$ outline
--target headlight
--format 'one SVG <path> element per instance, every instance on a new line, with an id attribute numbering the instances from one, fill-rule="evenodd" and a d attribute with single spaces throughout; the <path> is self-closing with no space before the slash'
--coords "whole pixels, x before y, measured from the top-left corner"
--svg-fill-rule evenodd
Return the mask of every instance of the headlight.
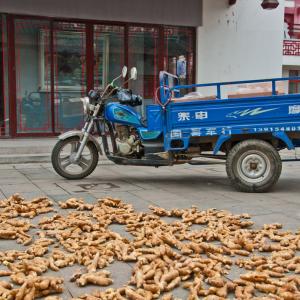
<path id="1" fill-rule="evenodd" d="M 81 100 L 83 103 L 84 114 L 88 114 L 86 115 L 90 114 L 91 109 L 90 105 L 91 106 L 89 97 L 83 97 L 85 98 L 81 98 Z"/>

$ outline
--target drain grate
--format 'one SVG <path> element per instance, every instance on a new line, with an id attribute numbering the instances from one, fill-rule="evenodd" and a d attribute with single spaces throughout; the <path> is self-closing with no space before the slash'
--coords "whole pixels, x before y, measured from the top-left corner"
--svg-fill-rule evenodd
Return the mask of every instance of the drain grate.
<path id="1" fill-rule="evenodd" d="M 119 186 L 115 184 L 111 183 L 86 183 L 84 184 L 78 184 L 79 187 L 85 190 L 89 190 L 98 189 L 99 187 L 104 190 L 110 189 L 119 188 Z"/>

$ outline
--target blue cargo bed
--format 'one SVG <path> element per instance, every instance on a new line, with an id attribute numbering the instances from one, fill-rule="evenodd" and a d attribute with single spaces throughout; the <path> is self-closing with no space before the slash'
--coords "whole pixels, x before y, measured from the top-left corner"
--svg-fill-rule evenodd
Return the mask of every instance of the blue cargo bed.
<path id="1" fill-rule="evenodd" d="M 147 115 L 154 121 L 151 130 L 163 130 L 165 137 L 165 150 L 185 150 L 189 147 L 190 143 L 193 138 L 210 137 L 217 139 L 214 146 L 214 155 L 218 152 L 224 142 L 236 135 L 249 135 L 268 134 L 284 143 L 288 149 L 293 149 L 300 145 L 300 94 L 279 94 L 277 88 L 278 82 L 286 82 L 300 78 L 281 78 L 204 84 L 182 85 L 178 85 L 178 78 L 175 76 L 166 72 L 160 72 L 160 103 L 156 105 L 149 105 Z M 260 84 L 263 83 L 270 83 L 271 89 L 268 96 L 257 96 L 247 97 L 247 95 L 241 95 L 241 97 L 227 98 L 222 98 L 222 88 L 230 85 L 253 84 Z M 203 98 L 182 101 L 181 91 L 193 90 L 197 88 L 216 88 L 216 97 L 212 96 L 210 100 Z M 180 98 L 180 102 L 175 100 Z M 163 115 L 160 111 L 164 111 Z"/>

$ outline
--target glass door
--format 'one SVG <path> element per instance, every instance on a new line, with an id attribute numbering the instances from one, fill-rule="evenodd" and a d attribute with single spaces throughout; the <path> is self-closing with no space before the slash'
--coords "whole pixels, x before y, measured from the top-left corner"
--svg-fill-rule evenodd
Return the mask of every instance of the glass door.
<path id="1" fill-rule="evenodd" d="M 50 49 L 50 24 L 48 21 L 40 20 L 15 19 L 15 59 L 16 81 L 16 128 L 17 133 L 48 133 L 52 131 L 51 96 L 50 73 L 51 60 Z"/>
<path id="2" fill-rule="evenodd" d="M 158 84 L 158 46 L 159 30 L 155 27 L 150 27 L 132 26 L 129 27 L 128 46 L 129 67 L 137 66 L 138 74 L 138 79 L 129 83 L 130 87 L 134 92 L 139 94 L 144 97 L 144 106 L 153 101 L 155 90 Z"/>
<path id="3" fill-rule="evenodd" d="M 190 28 L 186 28 L 174 27 L 171 26 L 164 29 L 164 33 L 165 41 L 164 69 L 173 74 L 177 75 L 179 78 L 180 84 L 184 85 L 193 83 L 193 73 L 194 65 L 193 67 L 194 57 L 194 29 Z"/>
<path id="4" fill-rule="evenodd" d="M 55 131 L 60 132 L 72 129 L 76 129 L 82 126 L 84 119 L 82 104 L 80 98 L 86 96 L 86 35 L 85 24 L 64 22 L 56 22 L 55 21 L 53 31 L 54 72 L 54 94 L 55 116 Z"/>
<path id="5" fill-rule="evenodd" d="M 14 59 L 0 58 L 0 68 L 3 62 L 6 70 L 1 75 L 8 73 L 10 81 L 4 79 L 7 102 L 10 102 L 10 114 L 4 112 L 8 105 L 4 106 L 3 85 L 3 78 L 0 76 L 0 133 L 1 135 L 6 121 L 5 129 L 7 133 L 8 115 L 12 118 L 10 125 L 12 130 L 11 134 L 19 136 L 26 135 L 50 135 L 74 129 L 80 129 L 84 120 L 82 105 L 80 98 L 86 96 L 88 89 L 95 88 L 102 89 L 109 82 L 120 74 L 123 65 L 127 64 L 129 69 L 134 66 L 138 68 L 138 80 L 128 82 L 128 87 L 144 98 L 144 107 L 153 101 L 158 83 L 158 75 L 160 68 L 178 75 L 182 84 L 192 82 L 194 74 L 194 60 L 195 32 L 194 28 L 151 25 L 116 24 L 94 24 L 89 21 L 71 22 L 67 20 L 62 20 L 38 17 L 30 18 L 26 16 L 7 16 L 7 31 L 13 33 L 8 35 L 7 45 Z M 143 107 L 136 108 L 143 113 Z M 8 85 L 12 87 L 7 93 Z"/>
<path id="6" fill-rule="evenodd" d="M 99 25 L 95 25 L 94 28 L 94 87 L 99 89 L 103 89 L 106 85 L 106 84 L 119 75 L 124 64 L 124 27 L 120 26 Z"/>
<path id="7" fill-rule="evenodd" d="M 4 89 L 4 63 L 3 59 L 4 55 L 4 41 L 2 37 L 4 36 L 4 26 L 1 14 L 0 16 L 0 137 L 5 135 L 5 108 Z"/>

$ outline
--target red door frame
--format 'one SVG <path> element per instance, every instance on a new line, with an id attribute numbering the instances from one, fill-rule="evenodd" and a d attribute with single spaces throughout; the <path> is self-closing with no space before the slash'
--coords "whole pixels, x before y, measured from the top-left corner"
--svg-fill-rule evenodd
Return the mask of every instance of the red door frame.
<path id="1" fill-rule="evenodd" d="M 55 131 L 55 104 L 54 106 L 55 100 L 55 86 L 54 79 L 55 81 L 54 70 L 54 36 L 53 23 L 51 20 L 50 25 L 50 60 L 51 64 L 50 69 L 50 77 L 51 83 L 50 81 L 51 105 L 51 121 L 52 133 L 56 132 Z"/>
<path id="2" fill-rule="evenodd" d="M 68 22 L 81 23 L 85 24 L 86 32 L 86 57 L 87 87 L 87 91 L 93 88 L 94 84 L 94 48 L 89 46 L 94 44 L 94 25 L 98 24 L 103 25 L 115 25 L 124 27 L 124 64 L 128 65 L 129 58 L 128 41 L 128 28 L 131 26 L 136 26 L 153 27 L 157 28 L 159 32 L 158 63 L 159 70 L 164 70 L 164 56 L 165 40 L 164 28 L 168 25 L 141 23 L 131 23 L 111 21 L 87 20 L 79 19 L 59 18 L 25 15 L 15 15 L 7 14 L 7 28 L 8 50 L 8 68 L 9 92 L 10 104 L 9 108 L 10 126 L 10 137 L 44 137 L 55 136 L 60 133 L 55 132 L 55 114 L 54 99 L 55 95 L 54 76 L 54 55 L 53 26 L 54 22 Z M 51 62 L 51 68 L 50 72 L 51 80 L 51 95 L 52 133 L 17 133 L 16 104 L 16 76 L 15 53 L 15 37 L 14 20 L 17 19 L 26 19 L 49 20 L 50 24 L 50 40 Z M 196 53 L 196 28 L 187 26 L 184 27 L 192 29 L 192 32 L 194 44 L 193 45 L 193 81 L 195 81 L 196 67 L 195 69 Z"/>
<path id="3" fill-rule="evenodd" d="M 16 86 L 15 53 L 15 39 L 13 38 L 15 34 L 13 20 L 14 22 L 13 16 L 9 15 L 7 17 L 7 24 L 8 46 L 8 76 L 9 84 L 8 82 L 9 90 L 9 96 L 10 100 L 9 111 L 9 119 L 10 135 L 13 137 L 17 136 L 16 135 L 16 122 L 17 124 L 16 117 Z"/>
<path id="4" fill-rule="evenodd" d="M 88 23 L 90 24 L 86 24 L 86 55 L 87 59 L 86 68 L 87 84 L 86 89 L 87 87 L 87 92 L 92 89 L 93 89 L 94 85 L 94 48 L 93 46 L 91 47 L 90 45 L 94 45 L 94 28 L 93 24 Z"/>
<path id="5" fill-rule="evenodd" d="M 54 80 L 54 67 L 52 62 L 51 65 L 50 76 L 51 78 L 51 86 L 50 90 L 51 98 L 51 114 L 52 132 L 42 133 L 17 133 L 17 107 L 16 80 L 16 72 L 15 49 L 15 29 L 14 22 L 15 18 L 26 19 L 47 19 L 49 18 L 44 18 L 24 16 L 7 15 L 8 54 L 8 68 L 9 90 L 9 100 L 10 104 L 9 108 L 10 122 L 9 120 L 10 130 L 10 136 L 14 138 L 15 137 L 44 137 L 55 136 L 54 129 Z M 53 29 L 50 32 L 51 37 L 50 44 L 51 57 L 51 61 L 53 61 Z M 52 22 L 50 22 L 50 29 L 52 26 Z"/>
<path id="6" fill-rule="evenodd" d="M 2 95 L 3 99 L 2 98 L 3 104 L 3 129 L 4 133 L 3 136 L 5 136 L 6 126 L 6 120 L 5 122 L 6 116 L 6 104 L 5 85 L 5 67 L 4 62 L 5 48 L 5 34 L 4 19 L 1 15 L 0 17 L 0 24 L 1 28 L 0 41 L 1 39 L 0 46 L 2 48 L 0 52 L 1 53 L 0 68 L 1 77 L 0 86 L 1 91 L 0 96 Z M 0 126 L 0 137 L 2 137 L 2 130 Z M 0 106 L 1 104 L 1 99 L 0 101 Z"/>

